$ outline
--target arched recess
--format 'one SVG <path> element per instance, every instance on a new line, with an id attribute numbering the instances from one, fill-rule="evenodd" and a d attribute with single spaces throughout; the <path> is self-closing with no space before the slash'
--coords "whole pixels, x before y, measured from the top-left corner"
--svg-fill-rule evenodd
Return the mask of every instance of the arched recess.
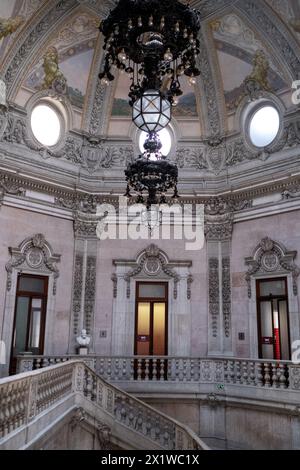
<path id="1" fill-rule="evenodd" d="M 52 348 L 53 346 L 53 336 L 55 305 L 57 285 L 57 280 L 59 276 L 59 270 L 57 266 L 61 259 L 61 255 L 55 253 L 50 244 L 45 238 L 43 234 L 36 234 L 23 240 L 17 248 L 9 247 L 10 258 L 6 265 L 7 279 L 2 335 L 1 339 L 4 340 L 7 346 L 7 359 L 6 364 L 8 364 L 13 331 L 13 327 L 18 273 L 27 274 L 48 276 L 48 289 L 46 319 L 45 338 L 45 354 L 53 354 Z"/>
<path id="2" fill-rule="evenodd" d="M 251 357 L 256 358 L 258 355 L 258 343 L 256 281 L 265 278 L 275 278 L 287 277 L 288 295 L 289 319 L 290 337 L 291 345 L 294 341 L 299 340 L 300 330 L 299 305 L 298 298 L 298 278 L 300 274 L 300 269 L 294 262 L 297 256 L 297 251 L 290 251 L 281 243 L 266 237 L 257 245 L 251 257 L 245 258 L 245 263 L 248 268 L 246 275 L 246 280 L 248 288 L 248 304 L 250 345 Z"/>
<path id="3" fill-rule="evenodd" d="M 171 261 L 165 253 L 153 244 L 139 253 L 135 260 L 114 260 L 115 271 L 112 277 L 113 285 L 113 295 L 112 340 L 112 355 L 129 356 L 133 355 L 134 345 L 136 294 L 136 281 L 143 281 L 168 282 L 169 297 L 168 330 L 169 355 L 178 356 L 189 356 L 191 344 L 191 286 L 193 278 L 190 272 L 192 262 L 187 260 L 177 261 Z"/>

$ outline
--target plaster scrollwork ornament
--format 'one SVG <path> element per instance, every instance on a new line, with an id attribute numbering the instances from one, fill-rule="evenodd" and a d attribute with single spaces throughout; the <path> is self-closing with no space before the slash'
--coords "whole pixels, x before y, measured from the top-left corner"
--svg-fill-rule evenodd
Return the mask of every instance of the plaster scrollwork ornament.
<path id="1" fill-rule="evenodd" d="M 127 273 L 125 274 L 124 279 L 127 284 L 127 298 L 129 299 L 131 294 L 130 287 L 130 280 L 135 277 L 142 273 L 148 277 L 156 277 L 161 274 L 173 279 L 174 283 L 173 295 L 174 299 L 177 299 L 178 292 L 177 287 L 180 280 L 180 276 L 176 272 L 173 267 L 177 263 L 170 263 L 166 255 L 156 246 L 156 245 L 152 244 L 139 255 L 136 261 L 136 266 Z"/>
<path id="2" fill-rule="evenodd" d="M 280 243 L 266 237 L 259 244 L 254 251 L 253 256 L 245 259 L 245 262 L 248 267 L 248 270 L 246 274 L 246 279 L 248 287 L 248 296 L 250 299 L 252 295 L 251 286 L 251 280 L 254 275 L 266 274 L 270 275 L 270 273 L 279 274 L 292 274 L 293 284 L 293 291 L 294 295 L 298 295 L 298 288 L 297 283 L 300 272 L 300 269 L 294 262 L 297 255 L 297 251 L 289 251 Z"/>
<path id="3" fill-rule="evenodd" d="M 111 450 L 112 446 L 111 441 L 112 432 L 110 427 L 101 423 L 99 423 L 97 427 L 97 434 L 99 442 L 100 448 L 102 450 Z"/>
<path id="4" fill-rule="evenodd" d="M 8 106 L 7 105 L 6 86 L 5 82 L 4 81 L 0 79 L 0 110 L 2 113 L 2 115 L 5 115 Z"/>
<path id="5" fill-rule="evenodd" d="M 6 175 L 0 177 L 0 207 L 2 203 L 5 195 L 5 194 L 21 196 L 25 194 L 25 190 L 20 184 L 10 180 L 9 179 Z"/>
<path id="6" fill-rule="evenodd" d="M 212 198 L 205 206 L 205 224 L 204 229 L 207 240 L 213 241 L 230 240 L 232 236 L 233 228 L 233 218 L 234 206 L 230 202 L 226 201 L 221 198 Z"/>
<path id="7" fill-rule="evenodd" d="M 76 237 L 87 238 L 97 238 L 97 227 L 99 223 L 103 218 L 98 216 L 94 213 L 88 213 L 81 211 L 74 211 L 74 232 Z"/>
<path id="8" fill-rule="evenodd" d="M 287 189 L 282 192 L 282 198 L 283 200 L 287 200 L 291 199 L 298 198 L 300 197 L 300 187 L 296 187 L 296 188 L 289 190 L 287 190 Z"/>
<path id="9" fill-rule="evenodd" d="M 56 295 L 56 286 L 59 275 L 59 271 L 56 264 L 60 261 L 61 256 L 54 253 L 50 245 L 42 234 L 35 234 L 33 237 L 27 238 L 16 248 L 9 247 L 9 252 L 11 256 L 10 261 L 6 264 L 7 278 L 7 291 L 11 291 L 13 269 L 17 269 L 28 270 L 36 273 L 36 271 L 47 274 L 53 274 L 53 295 Z"/>
<path id="10" fill-rule="evenodd" d="M 21 16 L 17 16 L 14 18 L 7 18 L 9 19 L 0 18 L 0 40 L 12 34 L 18 30 L 24 23 L 25 22 L 25 18 Z"/>

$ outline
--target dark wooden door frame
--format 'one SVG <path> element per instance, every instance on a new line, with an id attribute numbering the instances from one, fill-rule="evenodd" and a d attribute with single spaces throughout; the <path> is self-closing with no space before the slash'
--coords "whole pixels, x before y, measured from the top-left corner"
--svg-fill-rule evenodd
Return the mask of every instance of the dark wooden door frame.
<path id="1" fill-rule="evenodd" d="M 150 348 L 149 356 L 153 355 L 153 307 L 155 303 L 165 304 L 165 355 L 168 356 L 168 292 L 169 282 L 140 281 L 136 281 L 136 296 L 135 319 L 135 323 L 134 346 L 134 355 L 137 355 L 137 346 L 138 324 L 138 305 L 143 302 L 150 303 Z M 165 285 L 165 297 L 158 298 L 148 297 L 139 297 L 139 285 Z"/>
<path id="2" fill-rule="evenodd" d="M 29 303 L 28 310 L 29 314 L 27 322 L 26 341 L 26 348 L 27 348 L 29 339 L 31 319 L 32 315 L 32 299 L 41 299 L 41 324 L 39 344 L 39 353 L 43 354 L 44 350 L 46 322 L 47 304 L 49 277 L 47 276 L 30 274 L 18 273 L 17 284 L 15 299 L 15 303 L 14 316 L 12 338 L 11 343 L 10 362 L 9 373 L 11 374 L 15 373 L 16 366 L 13 354 L 15 336 L 16 332 L 16 317 L 19 297 L 25 297 L 29 298 Z M 20 279 L 25 278 L 44 279 L 44 291 L 41 293 L 34 292 L 21 290 L 19 289 Z"/>
<path id="3" fill-rule="evenodd" d="M 280 277 L 276 278 L 264 278 L 256 280 L 256 291 L 257 313 L 258 341 L 259 353 L 259 358 L 262 359 L 262 345 L 261 322 L 261 312 L 260 303 L 266 301 L 271 302 L 272 314 L 272 324 L 273 346 L 273 357 L 275 357 L 274 329 L 274 313 L 273 300 L 277 300 L 277 304 L 280 301 L 285 301 L 287 309 L 287 323 L 288 335 L 289 359 L 291 356 L 290 327 L 289 310 L 288 292 L 287 277 Z M 276 281 L 285 281 L 285 295 L 278 295 L 260 296 L 260 284 L 263 282 L 273 282 Z M 281 335 L 280 322 L 280 316 L 278 313 L 279 329 Z M 280 347 L 281 350 L 281 344 Z"/>

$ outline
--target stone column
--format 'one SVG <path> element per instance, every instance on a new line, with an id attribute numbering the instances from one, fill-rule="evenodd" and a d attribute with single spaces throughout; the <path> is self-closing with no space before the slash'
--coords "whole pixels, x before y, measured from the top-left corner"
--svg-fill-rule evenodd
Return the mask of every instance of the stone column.
<path id="1" fill-rule="evenodd" d="M 206 205 L 205 212 L 205 232 L 207 243 L 208 297 L 208 356 L 229 356 L 233 355 L 232 340 L 231 313 L 231 242 L 233 227 L 233 214 L 226 202 L 219 200 L 214 200 Z"/>
<path id="2" fill-rule="evenodd" d="M 92 352 L 94 347 L 93 337 L 94 333 L 95 298 L 96 284 L 96 268 L 99 239 L 97 238 L 96 229 L 100 218 L 93 213 L 77 211 L 74 215 L 75 250 L 74 257 L 73 287 L 72 302 L 72 321 L 70 330 L 69 347 L 69 353 L 74 353 L 76 345 L 76 338 L 80 333 L 82 329 L 86 329 L 91 338 L 90 352 Z"/>

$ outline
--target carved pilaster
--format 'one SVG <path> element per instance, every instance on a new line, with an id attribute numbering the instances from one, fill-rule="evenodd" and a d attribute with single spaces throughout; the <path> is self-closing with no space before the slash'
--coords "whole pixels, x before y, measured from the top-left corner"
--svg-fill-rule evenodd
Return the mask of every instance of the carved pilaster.
<path id="1" fill-rule="evenodd" d="M 223 311 L 224 327 L 225 337 L 228 338 L 230 337 L 231 327 L 231 285 L 230 262 L 230 258 L 225 256 L 222 260 L 222 295 Z"/>
<path id="2" fill-rule="evenodd" d="M 73 280 L 73 304 L 72 302 L 73 308 L 73 332 L 76 336 L 79 332 L 79 323 L 81 308 L 82 287 L 83 279 L 83 255 L 78 253 L 77 253 L 75 257 L 75 264 Z"/>
<path id="3" fill-rule="evenodd" d="M 91 334 L 92 330 L 94 314 L 95 295 L 96 283 L 96 256 L 88 256 L 87 259 L 86 269 L 85 290 L 84 313 L 84 325 L 86 330 L 88 334 Z"/>
<path id="4" fill-rule="evenodd" d="M 209 261 L 209 310 L 212 336 L 215 338 L 218 336 L 218 328 L 219 306 L 219 262 L 218 258 L 210 258 Z"/>

